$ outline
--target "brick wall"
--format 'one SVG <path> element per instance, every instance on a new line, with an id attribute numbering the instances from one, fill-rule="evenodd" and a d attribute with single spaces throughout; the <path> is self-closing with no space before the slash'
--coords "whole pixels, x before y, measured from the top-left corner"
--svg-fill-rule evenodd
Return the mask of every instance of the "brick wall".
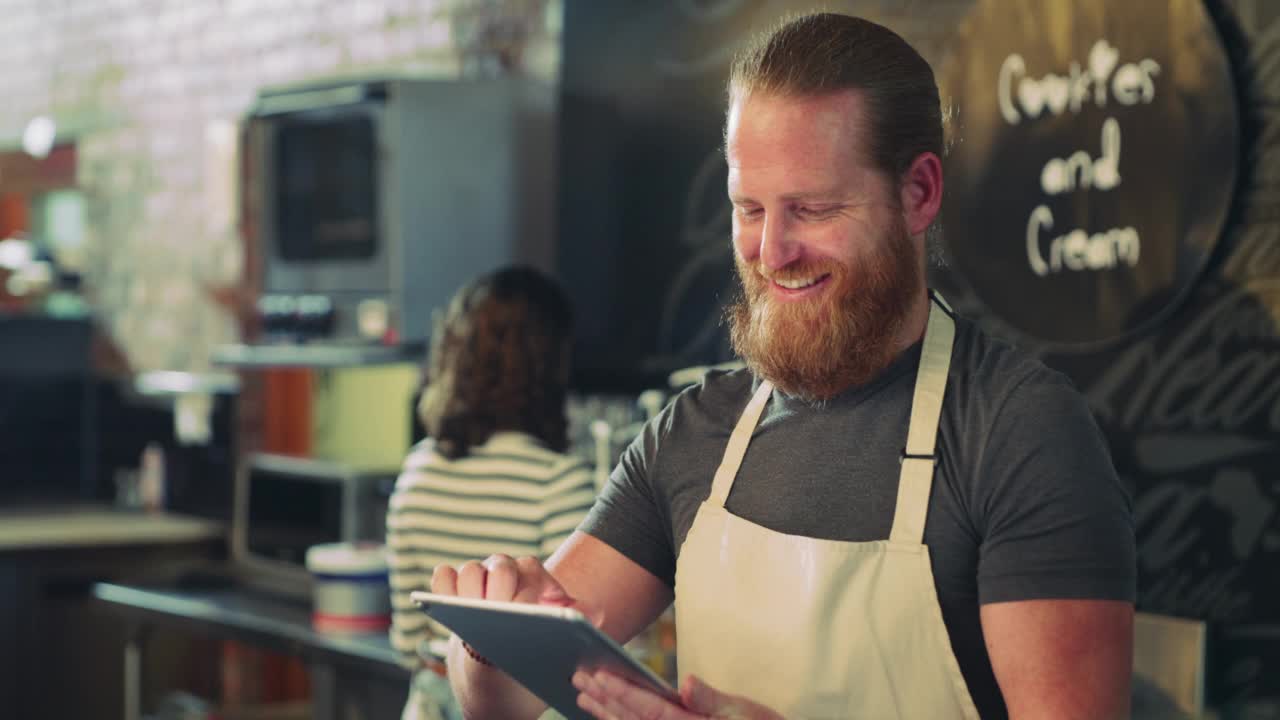
<path id="1" fill-rule="evenodd" d="M 137 369 L 206 367 L 209 346 L 235 339 L 235 324 L 200 288 L 235 282 L 240 272 L 240 247 L 226 215 L 226 155 L 216 149 L 232 123 L 249 107 L 259 87 L 334 75 L 408 69 L 439 76 L 503 72 L 505 56 L 516 71 L 553 81 L 558 70 L 559 0 L 0 0 L 0 146 L 14 148 L 29 118 L 50 114 L 79 148 L 78 180 L 88 199 L 88 279 L 98 316 Z"/>

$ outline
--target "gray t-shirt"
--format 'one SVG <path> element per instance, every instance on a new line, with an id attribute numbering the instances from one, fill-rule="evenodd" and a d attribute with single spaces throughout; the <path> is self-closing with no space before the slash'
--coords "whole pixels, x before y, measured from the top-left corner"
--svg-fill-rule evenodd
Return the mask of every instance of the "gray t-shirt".
<path id="1" fill-rule="evenodd" d="M 1115 474 L 1106 445 L 1082 397 L 1065 377 L 959 318 L 938 438 L 938 460 L 925 529 L 939 601 L 954 652 L 980 714 L 986 719 L 1008 716 L 984 644 L 979 614 L 980 604 L 1044 598 L 1135 600 L 1136 564 L 1131 499 Z M 819 408 L 775 392 L 755 432 L 725 507 L 734 515 L 781 533 L 852 542 L 884 540 L 890 532 L 921 344 L 902 354 L 875 382 L 849 390 Z M 610 545 L 672 586 L 677 556 L 700 504 L 705 500 L 730 434 L 758 383 L 748 371 L 709 373 L 702 383 L 682 392 L 627 449 L 581 529 Z"/>

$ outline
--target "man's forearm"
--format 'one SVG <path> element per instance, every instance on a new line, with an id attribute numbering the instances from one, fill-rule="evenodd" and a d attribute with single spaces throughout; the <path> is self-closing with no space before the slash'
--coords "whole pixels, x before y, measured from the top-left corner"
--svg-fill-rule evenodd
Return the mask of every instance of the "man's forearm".
<path id="1" fill-rule="evenodd" d="M 524 720 L 534 720 L 546 710 L 546 704 L 497 668 L 481 664 L 470 658 L 457 635 L 450 638 L 447 661 L 450 683 L 463 711 L 466 720 Z"/>

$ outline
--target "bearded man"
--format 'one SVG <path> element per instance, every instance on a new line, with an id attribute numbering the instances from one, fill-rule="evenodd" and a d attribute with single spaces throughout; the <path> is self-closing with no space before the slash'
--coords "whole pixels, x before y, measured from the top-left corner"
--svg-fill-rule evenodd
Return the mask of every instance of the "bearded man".
<path id="1" fill-rule="evenodd" d="M 607 672 L 578 672 L 579 706 L 601 720 L 717 718 L 1121 718 L 1128 712 L 1136 567 L 1131 505 L 1085 402 L 1066 378 L 957 317 L 925 285 L 925 238 L 942 204 L 943 129 L 938 90 L 928 64 L 898 34 L 864 19 L 819 13 L 791 21 L 742 51 L 730 73 L 725 140 L 736 265 L 743 292 L 728 314 L 732 340 L 748 369 L 713 373 L 674 400 L 629 447 L 586 521 L 546 565 L 503 557 L 435 570 L 432 591 L 503 600 L 581 605 L 612 637 L 625 642 L 675 600 L 682 704 L 672 704 Z M 449 673 L 468 717 L 534 717 L 544 706 L 455 639 Z"/>

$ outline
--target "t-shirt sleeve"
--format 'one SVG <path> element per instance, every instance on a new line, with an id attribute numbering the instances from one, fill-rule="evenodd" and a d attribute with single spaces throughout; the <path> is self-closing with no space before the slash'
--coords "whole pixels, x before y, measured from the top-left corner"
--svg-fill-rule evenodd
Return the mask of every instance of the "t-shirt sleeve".
<path id="1" fill-rule="evenodd" d="M 669 506 L 661 497 L 655 486 L 657 456 L 660 439 L 669 423 L 672 406 L 668 406 L 664 411 L 650 421 L 623 453 L 609 480 L 579 529 L 601 540 L 674 588 L 675 558 L 671 538 L 667 531 L 670 527 Z"/>
<path id="2" fill-rule="evenodd" d="M 1027 380 L 1013 390 L 995 416 L 979 466 L 977 485 L 987 490 L 975 500 L 981 504 L 982 534 L 977 578 L 980 604 L 1031 599 L 1102 599 L 1134 601 L 1136 593 L 1136 554 L 1131 497 L 1117 476 L 1104 440 L 1083 398 L 1064 377 Z"/>

